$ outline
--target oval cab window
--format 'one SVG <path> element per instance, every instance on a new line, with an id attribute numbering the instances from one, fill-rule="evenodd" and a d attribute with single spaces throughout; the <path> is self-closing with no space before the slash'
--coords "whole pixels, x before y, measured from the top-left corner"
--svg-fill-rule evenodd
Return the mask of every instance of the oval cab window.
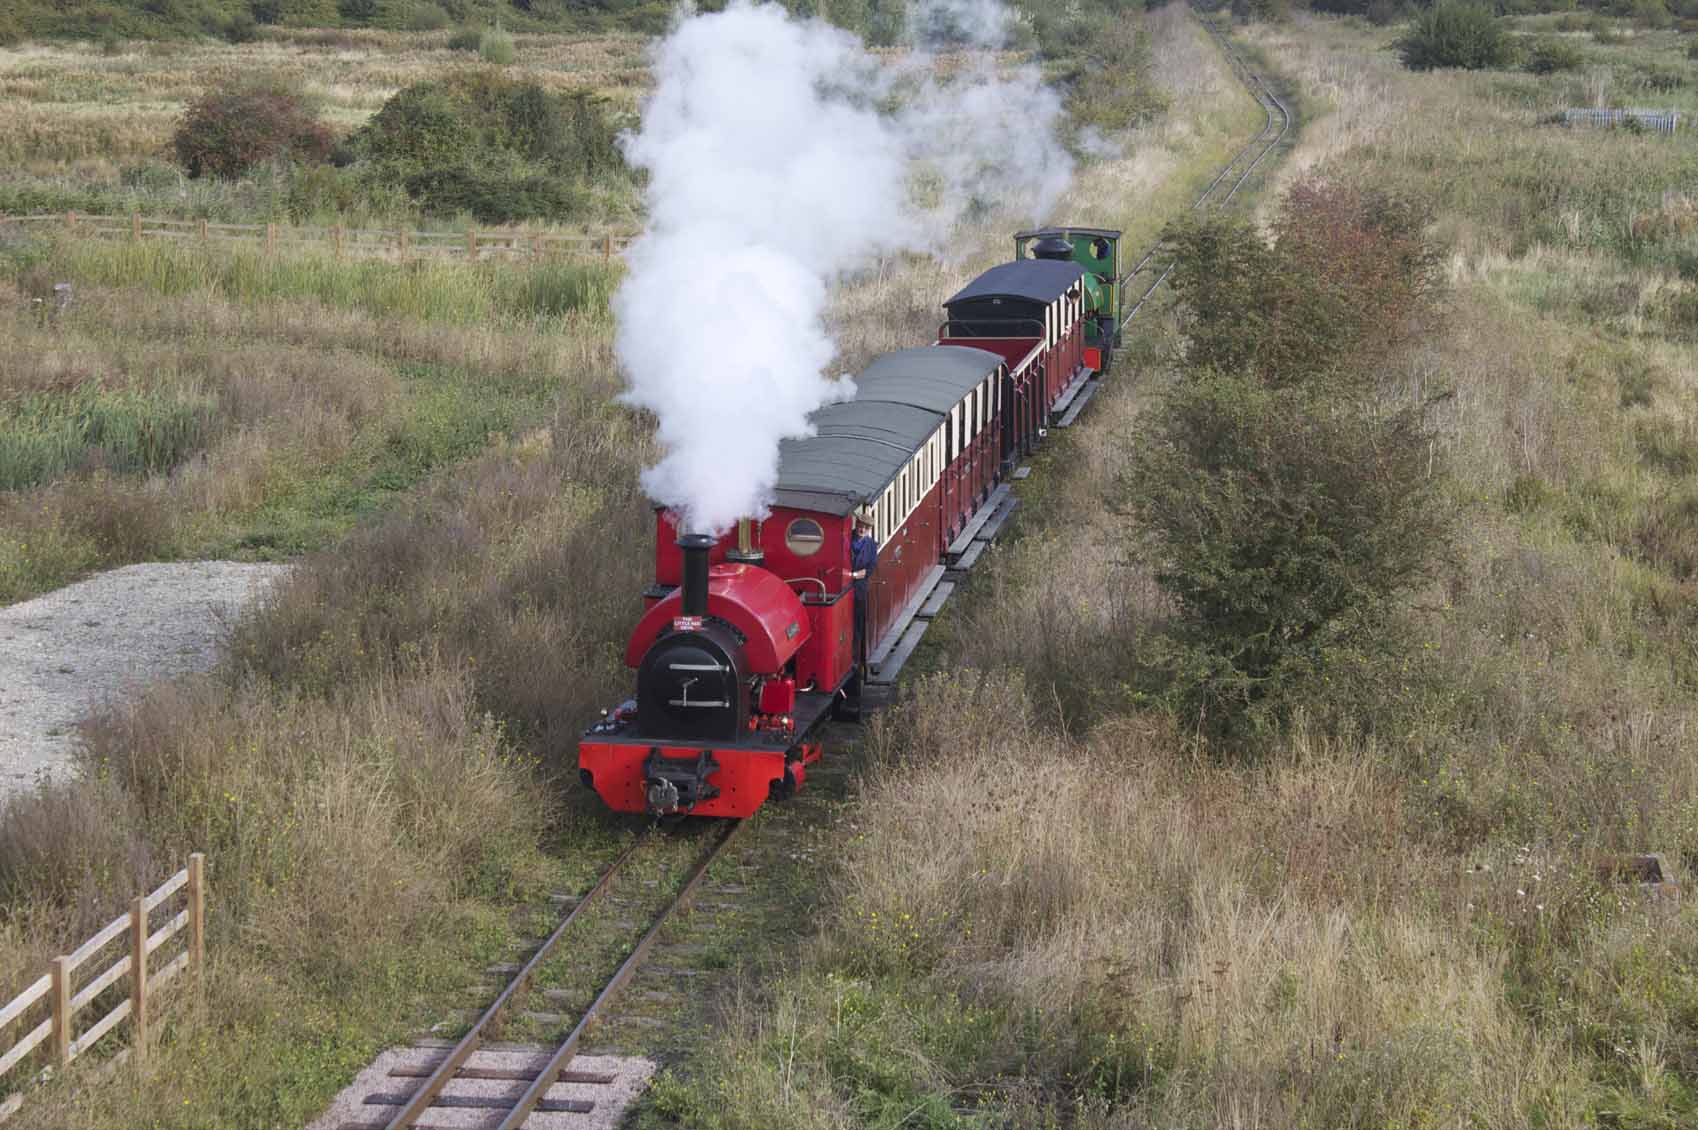
<path id="1" fill-rule="evenodd" d="M 815 521 L 807 518 L 797 518 L 790 523 L 786 532 L 786 544 L 790 552 L 800 557 L 810 556 L 819 550 L 824 540 L 822 527 Z"/>

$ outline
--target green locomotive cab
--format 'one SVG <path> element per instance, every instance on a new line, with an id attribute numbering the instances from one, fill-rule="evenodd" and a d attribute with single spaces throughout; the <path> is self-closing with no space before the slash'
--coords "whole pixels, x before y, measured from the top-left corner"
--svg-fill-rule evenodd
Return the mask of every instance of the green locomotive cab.
<path id="1" fill-rule="evenodd" d="M 1016 233 L 1015 238 L 1015 258 L 1051 258 L 1075 261 L 1085 270 L 1084 284 L 1087 310 L 1086 348 L 1097 351 L 1099 363 L 1092 367 L 1107 372 L 1115 348 L 1119 345 L 1122 302 L 1120 250 L 1121 230 L 1075 227 L 1049 227 Z"/>

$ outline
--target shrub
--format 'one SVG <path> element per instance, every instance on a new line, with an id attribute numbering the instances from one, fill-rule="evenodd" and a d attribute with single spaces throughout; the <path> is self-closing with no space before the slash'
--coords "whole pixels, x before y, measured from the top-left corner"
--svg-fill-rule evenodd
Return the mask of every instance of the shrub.
<path id="1" fill-rule="evenodd" d="M 9 13 L 0 13 L 0 47 L 7 47 L 14 46 L 23 41 L 24 34 L 22 26 L 17 17 Z"/>
<path id="2" fill-rule="evenodd" d="M 405 25 L 408 30 L 421 32 L 442 30 L 448 26 L 450 21 L 448 14 L 438 4 L 426 2 L 412 6 L 407 13 Z"/>
<path id="3" fill-rule="evenodd" d="M 1143 531 L 1139 557 L 1154 567 L 1157 582 L 1174 599 L 1179 615 L 1166 644 L 1177 704 L 1218 731 L 1282 713 L 1340 649 L 1372 647 L 1384 642 L 1379 615 L 1393 595 L 1428 575 L 1447 528 L 1429 466 L 1429 438 L 1416 409 L 1382 411 L 1329 400 L 1305 388 L 1271 388 L 1246 374 L 1203 371 L 1174 387 L 1142 426 L 1119 484 L 1120 497 Z"/>
<path id="4" fill-rule="evenodd" d="M 1397 41 L 1396 47 L 1405 66 L 1417 70 L 1451 67 L 1481 69 L 1504 65 L 1510 59 L 1510 44 L 1496 15 L 1488 8 L 1461 0 L 1441 0 L 1438 4 L 1420 13 L 1404 36 Z"/>
<path id="5" fill-rule="evenodd" d="M 1698 60 L 1698 37 L 1689 43 L 1686 48 L 1686 55 L 1689 59 Z"/>
<path id="6" fill-rule="evenodd" d="M 275 25 L 281 23 L 284 15 L 284 0 L 250 0 L 250 11 L 254 18 L 259 24 L 268 25 Z"/>
<path id="7" fill-rule="evenodd" d="M 1133 560 L 1151 569 L 1179 612 L 1159 651 L 1177 704 L 1220 731 L 1282 715 L 1336 656 L 1381 645 L 1380 614 L 1395 594 L 1429 574 L 1449 524 L 1431 470 L 1430 438 L 1419 406 L 1385 403 L 1375 380 L 1383 356 L 1418 330 L 1436 289 L 1438 254 L 1424 241 L 1425 210 L 1376 193 L 1310 179 L 1292 188 L 1275 223 L 1272 244 L 1246 221 L 1217 218 L 1179 230 L 1174 285 L 1183 303 L 1185 376 L 1139 424 L 1117 484 L 1116 507 L 1133 518 Z"/>
<path id="8" fill-rule="evenodd" d="M 1184 353 L 1188 364 L 1224 372 L 1245 371 L 1273 387 L 1316 381 L 1321 375 L 1367 371 L 1379 356 L 1405 339 L 1438 284 L 1439 258 L 1423 237 L 1428 212 L 1406 199 L 1309 179 L 1293 187 L 1274 225 L 1276 241 L 1269 245 L 1247 221 L 1218 217 L 1169 229 L 1168 240 L 1177 254 L 1172 286 L 1183 301 Z"/>
<path id="9" fill-rule="evenodd" d="M 517 58 L 513 38 L 497 26 L 496 28 L 486 29 L 480 36 L 478 47 L 479 56 L 487 62 L 498 65 L 506 65 L 511 63 Z"/>
<path id="10" fill-rule="evenodd" d="M 251 42 L 258 37 L 258 24 L 254 15 L 247 11 L 237 11 L 224 22 L 222 32 L 225 39 L 232 44 L 241 44 Z"/>
<path id="11" fill-rule="evenodd" d="M 369 184 L 402 189 L 428 211 L 451 213 L 470 212 L 485 221 L 570 216 L 581 208 L 585 195 L 575 182 L 625 170 L 614 132 L 599 101 L 584 92 L 559 96 L 532 81 L 514 81 L 488 71 L 411 85 L 394 96 L 355 137 L 355 146 L 368 158 L 363 174 Z"/>
<path id="12" fill-rule="evenodd" d="M 293 92 L 273 84 L 262 82 L 229 86 L 208 92 L 189 106 L 172 137 L 177 160 L 191 176 L 238 177 L 258 163 L 283 157 L 312 162 L 325 160 L 332 146 L 332 136 L 304 101 Z"/>
<path id="13" fill-rule="evenodd" d="M 1577 45 L 1562 39 L 1539 39 L 1527 52 L 1525 66 L 1530 72 L 1541 75 L 1576 69 L 1583 61 L 1582 53 Z"/>
<path id="14" fill-rule="evenodd" d="M 459 29 L 450 36 L 447 42 L 447 47 L 452 50 L 474 52 L 479 49 L 482 38 L 482 32 L 476 28 L 464 27 Z"/>
<path id="15" fill-rule="evenodd" d="M 337 0 L 337 10 L 342 19 L 356 23 L 368 23 L 379 14 L 379 0 Z"/>

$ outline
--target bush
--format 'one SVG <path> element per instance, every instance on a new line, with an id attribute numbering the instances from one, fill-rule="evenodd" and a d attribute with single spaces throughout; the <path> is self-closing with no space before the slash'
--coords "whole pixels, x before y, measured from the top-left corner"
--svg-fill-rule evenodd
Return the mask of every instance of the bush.
<path id="1" fill-rule="evenodd" d="M 1438 4 L 1420 13 L 1404 36 L 1397 41 L 1396 47 L 1405 66 L 1417 70 L 1451 67 L 1481 69 L 1505 65 L 1510 59 L 1510 44 L 1496 15 L 1488 8 L 1460 0 L 1441 0 Z"/>
<path id="2" fill-rule="evenodd" d="M 258 24 L 254 15 L 247 11 L 238 11 L 230 16 L 223 24 L 222 33 L 225 39 L 232 44 L 242 44 L 254 41 L 258 35 Z"/>
<path id="3" fill-rule="evenodd" d="M 480 36 L 478 47 L 479 55 L 487 62 L 498 65 L 512 64 L 516 57 L 516 50 L 512 37 L 498 27 L 486 30 Z"/>
<path id="4" fill-rule="evenodd" d="M 379 0 L 337 0 L 337 8 L 339 16 L 346 21 L 363 24 L 368 23 L 379 14 Z"/>
<path id="5" fill-rule="evenodd" d="M 261 162 L 285 157 L 313 163 L 325 160 L 334 142 L 328 130 L 299 96 L 278 85 L 263 82 L 230 86 L 209 92 L 189 105 L 172 138 L 177 159 L 190 176 L 238 177 Z"/>
<path id="6" fill-rule="evenodd" d="M 1247 222 L 1216 217 L 1176 233 L 1175 289 L 1183 302 L 1185 376 L 1139 424 L 1117 484 L 1117 507 L 1134 518 L 1134 560 L 1150 568 L 1179 613 L 1158 655 L 1169 671 L 1175 704 L 1220 732 L 1282 716 L 1336 657 L 1382 645 L 1381 613 L 1395 594 L 1429 574 L 1448 525 L 1431 466 L 1432 450 L 1420 407 L 1386 403 L 1376 381 L 1383 356 L 1418 331 L 1436 290 L 1438 255 L 1424 240 L 1425 210 L 1371 192 L 1309 180 L 1290 190 L 1269 243 Z"/>
<path id="7" fill-rule="evenodd" d="M 426 2 L 415 5 L 408 10 L 405 25 L 408 30 L 422 32 L 442 30 L 448 26 L 450 21 L 448 14 L 438 4 Z"/>
<path id="8" fill-rule="evenodd" d="M 1578 46 L 1565 40 L 1555 39 L 1542 39 L 1535 42 L 1526 54 L 1525 68 L 1535 74 L 1546 74 L 1576 69 L 1583 61 L 1583 56 Z"/>
<path id="9" fill-rule="evenodd" d="M 1288 386 L 1346 372 L 1361 373 L 1413 331 L 1438 282 L 1439 258 L 1422 236 L 1428 213 L 1408 200 L 1309 179 L 1293 187 L 1275 224 L 1276 241 L 1270 246 L 1247 221 L 1219 217 L 1170 229 L 1167 237 L 1177 256 L 1171 285 L 1183 302 L 1185 360 L 1189 365 L 1224 372 L 1246 372 L 1269 386 Z"/>
<path id="10" fill-rule="evenodd" d="M 250 0 L 250 11 L 254 18 L 259 24 L 268 25 L 275 25 L 281 23 L 285 13 L 284 6 L 284 0 Z"/>
<path id="11" fill-rule="evenodd" d="M 476 28 L 464 27 L 451 34 L 447 42 L 447 47 L 452 50 L 472 52 L 478 51 L 482 40 L 482 32 Z"/>
<path id="12" fill-rule="evenodd" d="M 368 158 L 362 174 L 370 184 L 403 189 L 426 210 L 450 213 L 469 212 L 486 221 L 575 215 L 582 207 L 585 193 L 574 182 L 625 173 L 613 126 L 606 119 L 601 102 L 584 92 L 560 96 L 531 81 L 513 81 L 488 71 L 415 84 L 396 94 L 355 137 L 353 146 Z"/>

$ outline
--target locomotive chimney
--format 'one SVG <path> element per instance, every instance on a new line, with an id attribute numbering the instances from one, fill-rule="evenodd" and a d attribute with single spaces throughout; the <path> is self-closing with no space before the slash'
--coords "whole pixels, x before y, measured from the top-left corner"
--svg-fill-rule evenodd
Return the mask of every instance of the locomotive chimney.
<path id="1" fill-rule="evenodd" d="M 752 519 L 739 519 L 737 548 L 727 555 L 731 561 L 748 564 L 761 564 L 764 560 L 764 553 L 756 543 Z"/>
<path id="2" fill-rule="evenodd" d="M 677 543 L 683 554 L 682 614 L 686 616 L 701 616 L 707 613 L 709 554 L 716 541 L 713 537 L 702 534 L 690 534 L 681 537 Z"/>
<path id="3" fill-rule="evenodd" d="M 1074 250 L 1071 242 L 1060 236 L 1048 236 L 1030 245 L 1033 258 L 1043 260 L 1069 261 L 1073 258 Z"/>

